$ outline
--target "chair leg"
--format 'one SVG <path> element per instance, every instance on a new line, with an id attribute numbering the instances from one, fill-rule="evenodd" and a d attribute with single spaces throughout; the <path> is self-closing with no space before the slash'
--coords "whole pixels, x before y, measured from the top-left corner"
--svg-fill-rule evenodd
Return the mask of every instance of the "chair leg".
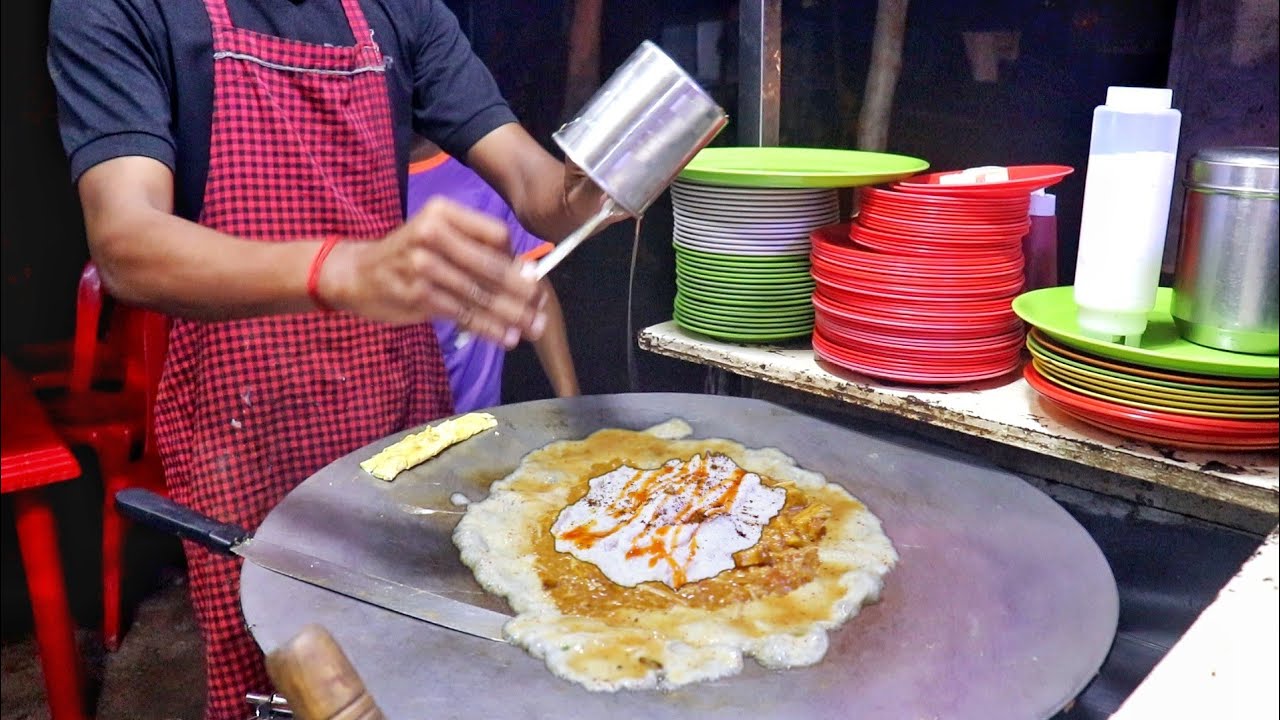
<path id="1" fill-rule="evenodd" d="M 36 636 L 52 720 L 82 720 L 86 717 L 80 661 L 74 634 L 75 629 L 67 599 L 54 516 L 40 489 L 17 492 L 14 496 L 15 523 L 32 606 Z"/>
<path id="2" fill-rule="evenodd" d="M 124 521 L 114 507 L 114 497 L 117 490 L 127 485 L 127 478 L 121 477 L 128 465 L 128 450 L 124 444 L 113 442 L 103 442 L 95 447 L 97 454 L 104 495 L 102 515 L 102 629 L 104 646 L 111 653 L 119 647 L 121 624 L 121 586 Z"/>
<path id="3" fill-rule="evenodd" d="M 124 435 L 123 442 L 117 441 L 100 442 L 92 446 L 98 460 L 98 470 L 105 488 L 109 481 L 127 468 L 132 440 L 132 436 Z M 113 507 L 109 499 L 107 505 Z"/>
<path id="4" fill-rule="evenodd" d="M 102 546 L 103 640 L 106 650 L 112 653 L 119 648 L 121 634 L 122 576 L 124 537 L 128 524 L 114 506 L 114 497 L 119 484 L 108 478 L 104 480 L 104 505 L 102 515 Z"/>

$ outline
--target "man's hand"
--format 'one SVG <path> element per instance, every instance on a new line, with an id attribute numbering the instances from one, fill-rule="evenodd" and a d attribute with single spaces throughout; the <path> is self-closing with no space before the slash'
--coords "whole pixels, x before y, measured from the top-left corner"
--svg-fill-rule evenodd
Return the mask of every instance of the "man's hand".
<path id="1" fill-rule="evenodd" d="M 512 260 L 507 229 L 501 222 L 442 198 L 434 198 L 403 225 L 381 240 L 369 242 L 343 242 L 336 246 L 320 272 L 319 292 L 333 306 L 371 319 L 398 324 L 411 324 L 434 318 L 453 318 L 461 330 L 485 337 L 511 348 L 523 337 L 535 341 L 545 328 L 545 292 L 536 281 L 522 275 L 520 264 Z"/>
<path id="2" fill-rule="evenodd" d="M 566 157 L 564 164 L 563 200 L 566 214 L 571 217 L 581 219 L 582 222 L 596 214 L 608 199 L 607 194 L 577 165 Z M 625 211 L 617 209 L 600 229 L 629 216 Z"/>
<path id="3" fill-rule="evenodd" d="M 516 213 L 524 227 L 536 236 L 552 242 L 558 242 L 595 215 L 603 205 L 606 196 L 580 169 L 570 162 L 562 163 L 550 155 L 517 124 L 511 123 L 495 129 L 475 143 L 467 154 L 466 162 L 506 199 Z M 610 218 L 610 223 L 625 218 L 627 214 L 619 212 Z"/>

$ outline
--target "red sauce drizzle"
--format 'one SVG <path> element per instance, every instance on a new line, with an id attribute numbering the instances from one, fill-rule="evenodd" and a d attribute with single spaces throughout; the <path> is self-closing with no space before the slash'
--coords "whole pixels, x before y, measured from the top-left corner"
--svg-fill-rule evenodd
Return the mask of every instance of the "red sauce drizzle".
<path id="1" fill-rule="evenodd" d="M 677 493 L 682 486 L 693 485 L 695 498 L 707 495 L 711 458 L 709 454 L 695 471 L 676 476 L 687 465 L 665 466 L 655 471 L 635 471 L 622 488 L 617 499 L 606 509 L 609 515 L 620 522 L 610 530 L 594 531 L 594 520 L 564 532 L 560 538 L 584 550 L 617 531 L 638 508 L 649 502 L 655 492 Z M 684 569 L 671 554 L 672 528 L 685 524 L 698 523 L 688 547 L 690 563 L 697 552 L 697 534 L 705 519 L 730 512 L 747 472 L 739 466 L 732 475 L 721 483 L 722 493 L 709 503 L 691 502 L 675 517 L 642 533 L 624 555 L 628 560 L 648 556 L 650 568 L 663 561 L 672 569 L 672 585 L 677 589 L 687 582 Z"/>

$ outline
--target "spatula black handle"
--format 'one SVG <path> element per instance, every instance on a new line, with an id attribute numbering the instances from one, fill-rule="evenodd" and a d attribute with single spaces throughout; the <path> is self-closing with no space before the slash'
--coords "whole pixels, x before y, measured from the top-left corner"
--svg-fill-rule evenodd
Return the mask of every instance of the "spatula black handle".
<path id="1" fill-rule="evenodd" d="M 231 555 L 234 546 L 250 537 L 251 533 L 239 526 L 219 521 L 175 502 L 151 491 L 140 488 L 128 488 L 117 492 L 115 499 L 116 506 L 124 516 L 147 527 L 192 541 L 219 553 Z"/>

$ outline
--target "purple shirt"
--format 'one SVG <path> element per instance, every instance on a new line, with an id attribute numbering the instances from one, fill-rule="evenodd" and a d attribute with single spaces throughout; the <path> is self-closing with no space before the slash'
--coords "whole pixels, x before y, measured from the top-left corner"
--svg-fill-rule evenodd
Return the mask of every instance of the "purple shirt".
<path id="1" fill-rule="evenodd" d="M 465 165 L 446 155 L 437 156 L 412 164 L 409 170 L 407 192 L 407 211 L 410 216 L 417 212 L 429 198 L 439 195 L 505 222 L 509 229 L 513 255 L 519 256 L 539 248 L 546 243 L 523 229 L 509 204 L 481 178 Z M 501 378 L 505 351 L 502 346 L 461 333 L 451 320 L 434 320 L 433 324 L 441 345 L 453 395 L 455 411 L 461 413 L 499 405 L 501 401 Z"/>

